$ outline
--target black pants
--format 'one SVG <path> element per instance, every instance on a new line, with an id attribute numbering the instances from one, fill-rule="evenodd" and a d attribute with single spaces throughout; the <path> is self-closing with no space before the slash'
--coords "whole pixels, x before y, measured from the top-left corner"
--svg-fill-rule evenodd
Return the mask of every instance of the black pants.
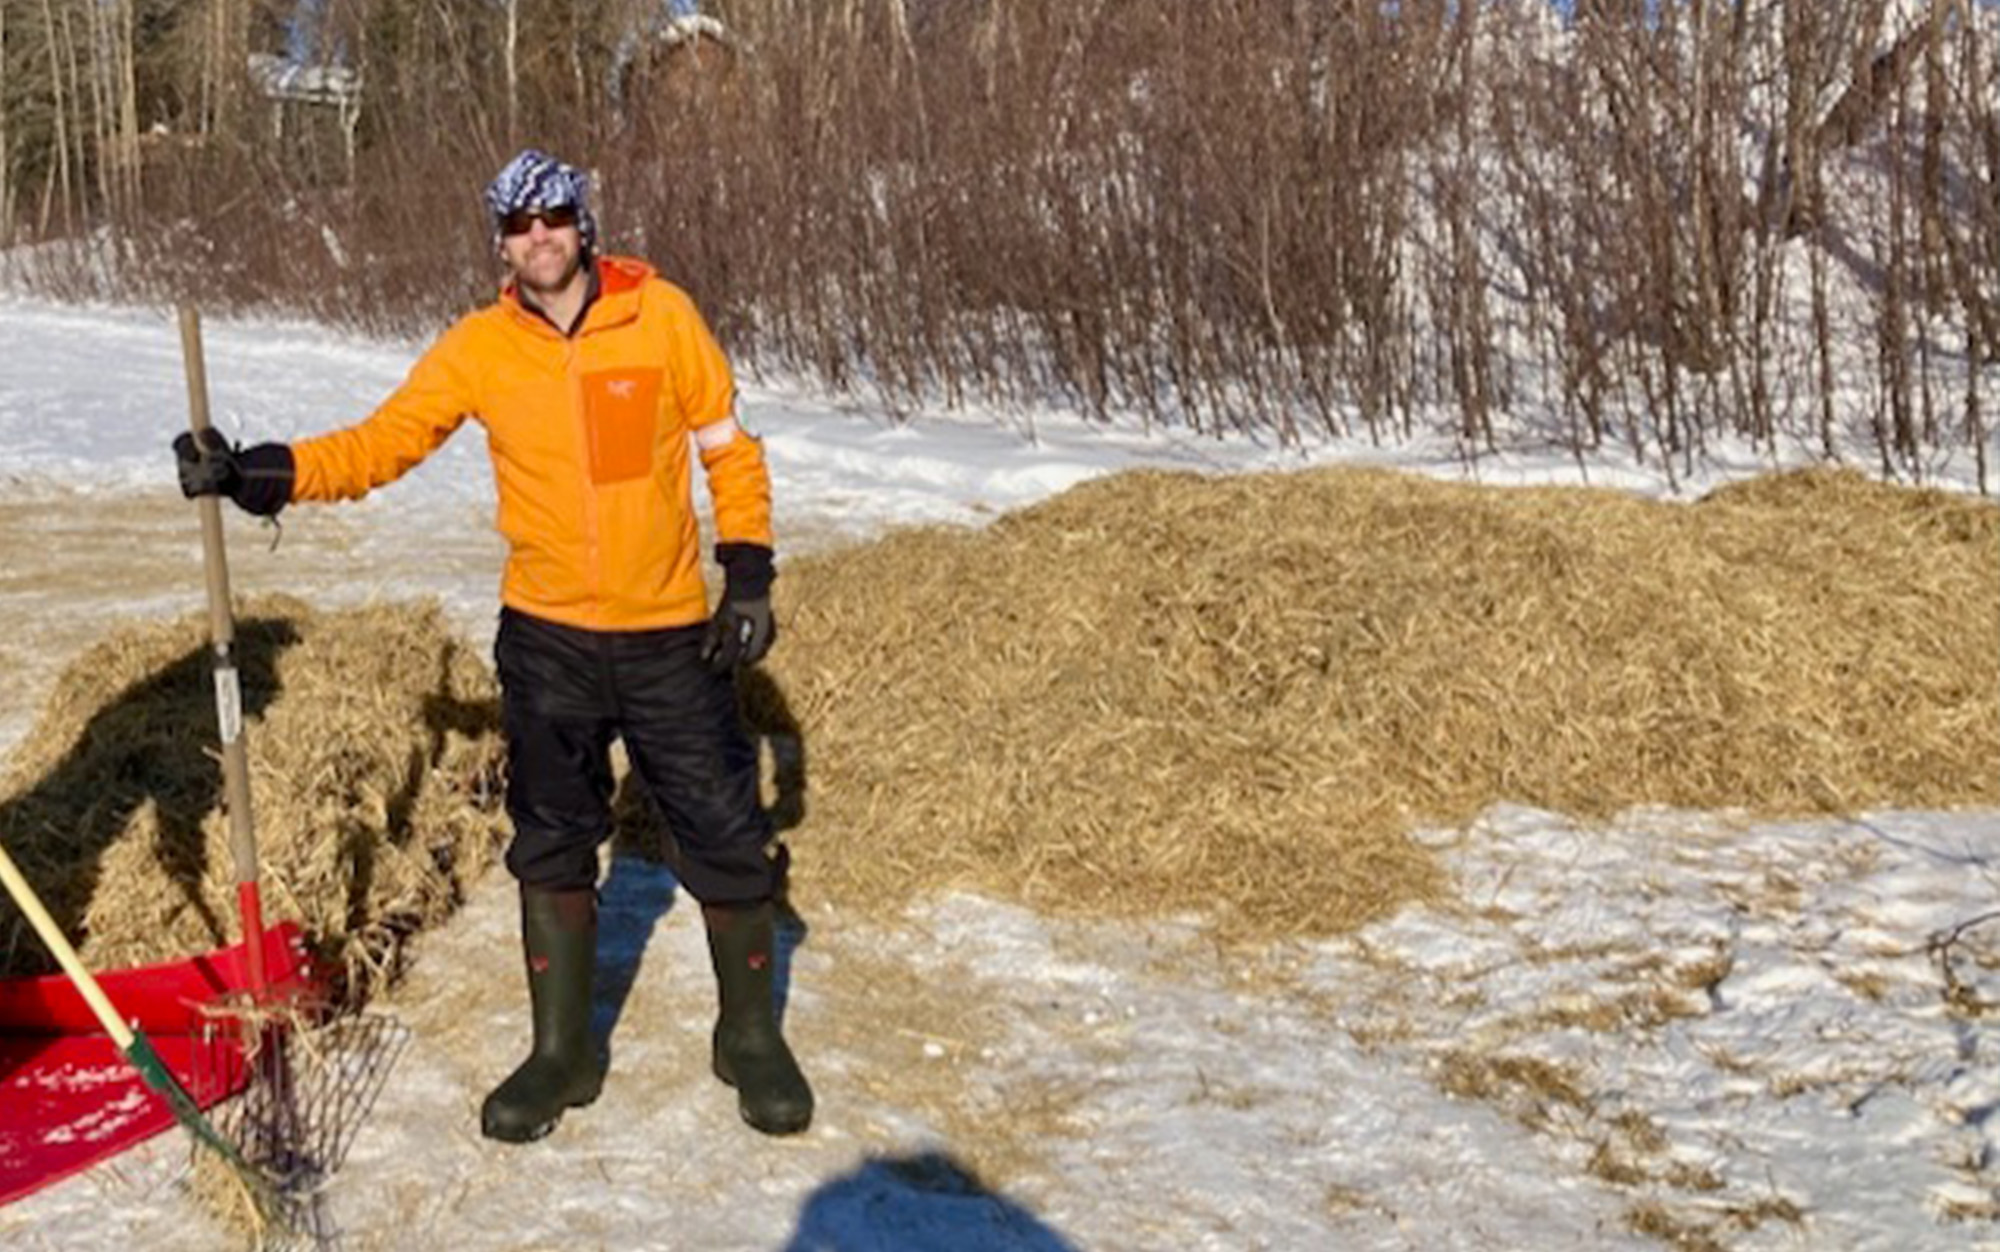
<path id="1" fill-rule="evenodd" d="M 495 649 L 509 757 L 508 811 L 516 831 L 505 862 L 523 885 L 554 891 L 595 887 L 598 848 L 611 832 L 612 775 L 608 748 L 621 736 L 635 770 L 661 809 L 681 849 L 681 882 L 699 902 L 713 904 L 754 903 L 770 897 L 776 888 L 774 867 L 764 850 L 773 833 L 759 797 L 756 753 L 740 722 L 732 678 L 713 673 L 699 660 L 703 626 L 646 631 L 598 632 L 569 627 L 503 608 Z"/>

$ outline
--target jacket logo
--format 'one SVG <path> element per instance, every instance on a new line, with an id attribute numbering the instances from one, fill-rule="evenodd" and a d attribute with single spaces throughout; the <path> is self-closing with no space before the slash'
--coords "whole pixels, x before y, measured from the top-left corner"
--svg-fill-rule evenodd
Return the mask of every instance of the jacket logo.
<path id="1" fill-rule="evenodd" d="M 614 379 L 606 383 L 606 390 L 611 397 L 618 400 L 628 400 L 636 393 L 636 383 L 630 379 Z"/>

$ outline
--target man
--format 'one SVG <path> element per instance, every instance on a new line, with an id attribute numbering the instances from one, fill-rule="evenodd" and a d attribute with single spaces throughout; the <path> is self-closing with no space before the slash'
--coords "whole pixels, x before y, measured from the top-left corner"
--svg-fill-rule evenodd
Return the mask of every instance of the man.
<path id="1" fill-rule="evenodd" d="M 510 772 L 506 805 L 515 830 L 505 861 L 518 882 L 534 1037 L 531 1056 L 484 1101 L 482 1132 L 505 1142 L 529 1142 L 550 1132 L 566 1109 L 591 1104 L 602 1086 L 605 1064 L 589 1030 L 597 927 L 597 849 L 610 832 L 610 743 L 617 736 L 682 844 L 681 883 L 701 903 L 721 1004 L 711 1046 L 714 1073 L 737 1089 L 741 1116 L 765 1134 L 797 1133 L 810 1123 L 813 1096 L 779 1030 L 773 991 L 775 868 L 766 851 L 772 832 L 759 800 L 755 751 L 738 723 L 732 671 L 762 659 L 774 640 L 769 480 L 760 444 L 736 425 L 731 370 L 690 298 L 637 259 L 600 256 L 581 172 L 534 149 L 511 160 L 484 193 L 508 279 L 496 303 L 461 319 L 416 363 L 403 385 L 364 423 L 313 439 L 235 449 L 217 434 L 174 441 L 184 493 L 226 495 L 252 514 L 274 514 L 291 502 L 353 499 L 406 473 L 472 416 L 486 427 L 498 494 L 497 526 L 509 543 L 496 652 Z M 713 616 L 708 612 L 690 484 L 690 443 L 709 479 L 726 588 Z"/>

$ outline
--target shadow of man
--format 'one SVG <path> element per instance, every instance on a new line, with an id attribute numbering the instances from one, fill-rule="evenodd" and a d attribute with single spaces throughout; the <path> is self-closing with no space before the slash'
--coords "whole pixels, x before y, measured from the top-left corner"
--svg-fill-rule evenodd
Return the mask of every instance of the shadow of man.
<path id="1" fill-rule="evenodd" d="M 807 814 L 807 752 L 802 730 L 780 685 L 760 669 L 751 669 L 739 676 L 738 701 L 743 724 L 757 746 L 760 760 L 769 760 L 773 798 L 767 809 L 775 838 L 801 826 Z"/>
<path id="2" fill-rule="evenodd" d="M 652 802 L 637 774 L 627 773 L 614 797 L 610 868 L 599 890 L 599 933 L 592 1026 L 594 1035 L 606 1052 L 641 970 L 651 937 L 676 905 L 679 891 L 677 839 L 660 806 Z M 738 675 L 738 702 L 745 729 L 758 748 L 760 761 L 768 761 L 774 799 L 766 808 L 774 836 L 768 852 L 777 864 L 779 920 L 774 968 L 774 987 L 781 1026 L 788 1003 L 794 957 L 810 930 L 789 900 L 789 853 L 781 836 L 802 822 L 805 811 L 805 750 L 799 727 L 779 686 L 761 670 L 749 669 Z"/>
<path id="3" fill-rule="evenodd" d="M 669 865 L 630 851 L 613 851 L 610 869 L 599 892 L 599 934 L 595 970 L 595 988 L 591 1032 L 606 1053 L 643 964 L 645 952 L 661 921 L 671 912 L 678 898 L 678 881 Z"/>
<path id="4" fill-rule="evenodd" d="M 808 1198 L 786 1252 L 1078 1252 L 1074 1245 L 1017 1203 L 991 1190 L 968 1168 L 945 1152 L 925 1152 L 871 1157 L 851 1172 L 822 1185 Z"/>
<path id="5" fill-rule="evenodd" d="M 205 646 L 191 650 L 127 689 L 91 716 L 69 753 L 40 779 L 0 803 L 0 836 L 60 928 L 81 948 L 86 939 L 83 925 L 100 882 L 102 858 L 144 806 L 153 805 L 159 828 L 154 852 L 168 890 L 178 893 L 216 948 L 232 943 L 234 927 L 203 900 L 201 885 L 208 866 L 201 820 L 222 801 L 222 775 L 217 757 L 211 651 Z M 234 649 L 246 718 L 258 718 L 277 696 L 276 657 L 299 639 L 293 620 L 282 617 L 255 617 L 237 623 Z M 11 901 L 0 900 L 0 977 L 22 977 L 54 972 L 56 967 Z"/>

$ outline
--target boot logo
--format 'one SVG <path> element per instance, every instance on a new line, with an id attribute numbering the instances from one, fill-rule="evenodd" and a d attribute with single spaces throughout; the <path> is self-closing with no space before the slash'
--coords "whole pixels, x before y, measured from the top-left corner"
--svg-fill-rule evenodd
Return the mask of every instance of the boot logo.
<path id="1" fill-rule="evenodd" d="M 550 962 L 548 957 L 541 955 L 536 955 L 529 958 L 529 964 L 531 972 L 537 974 L 545 973 L 549 969 Z"/>

